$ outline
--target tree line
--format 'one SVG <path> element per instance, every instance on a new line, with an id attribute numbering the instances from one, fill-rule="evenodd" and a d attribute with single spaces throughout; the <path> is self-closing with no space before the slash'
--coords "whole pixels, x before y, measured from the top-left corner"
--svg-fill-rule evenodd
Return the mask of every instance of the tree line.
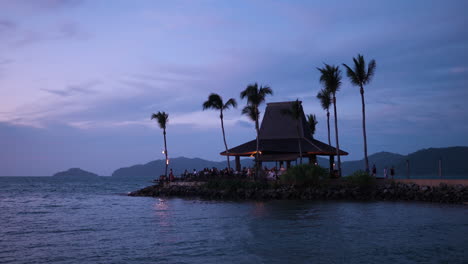
<path id="1" fill-rule="evenodd" d="M 316 96 L 322 107 L 326 112 L 327 119 L 328 139 L 328 144 L 331 145 L 330 128 L 330 108 L 333 104 L 335 132 L 336 148 L 338 174 L 341 176 L 341 161 L 339 153 L 338 119 L 336 107 L 337 102 L 336 95 L 339 91 L 341 87 L 342 73 L 339 66 L 331 65 L 324 63 L 324 67 L 316 69 L 320 72 L 319 81 L 323 86 Z M 369 167 L 367 151 L 367 144 L 364 91 L 364 86 L 368 84 L 374 75 L 376 67 L 376 61 L 373 59 L 367 64 L 362 54 L 358 54 L 353 60 L 354 65 L 350 67 L 346 64 L 342 64 L 352 85 L 358 87 L 361 95 L 363 139 L 365 166 L 365 170 L 369 173 Z M 248 85 L 240 94 L 240 98 L 246 100 L 246 104 L 242 110 L 242 114 L 245 115 L 254 122 L 256 133 L 256 144 L 255 159 L 257 163 L 256 170 L 258 176 L 260 150 L 259 152 L 259 120 L 260 114 L 259 107 L 265 102 L 267 95 L 273 95 L 273 91 L 270 86 L 254 83 Z M 227 164 L 230 172 L 230 166 L 229 149 L 227 144 L 224 123 L 224 112 L 232 108 L 237 108 L 237 102 L 234 98 L 230 98 L 225 102 L 220 94 L 211 93 L 202 105 L 203 110 L 211 109 L 219 112 L 222 133 L 227 159 Z M 165 174 L 167 177 L 167 170 L 169 162 L 167 149 L 166 134 L 166 129 L 169 119 L 169 114 L 163 111 L 151 114 L 151 119 L 156 119 L 161 129 L 163 129 L 164 143 L 164 152 L 166 160 Z M 299 126 L 302 111 L 302 106 L 298 98 L 291 106 L 291 109 L 287 109 L 282 113 L 289 115 L 296 121 L 298 134 L 300 133 Z M 313 136 L 317 122 L 315 115 L 311 114 L 306 116 L 308 124 Z M 302 152 L 300 140 L 298 140 L 300 162 L 302 163 Z"/>

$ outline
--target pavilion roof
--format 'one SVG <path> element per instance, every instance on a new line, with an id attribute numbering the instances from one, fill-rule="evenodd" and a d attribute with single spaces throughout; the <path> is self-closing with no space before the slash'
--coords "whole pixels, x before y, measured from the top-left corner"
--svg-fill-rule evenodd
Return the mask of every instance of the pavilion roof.
<path id="1" fill-rule="evenodd" d="M 290 138 L 286 139 L 259 139 L 259 150 L 263 155 L 267 155 L 298 154 L 299 152 L 299 147 L 298 138 Z M 309 155 L 336 155 L 336 148 L 314 139 L 304 138 L 300 138 L 301 148 L 304 156 Z M 248 156 L 255 155 L 256 149 L 256 140 L 252 140 L 228 150 L 230 156 Z M 340 155 L 348 155 L 348 153 L 340 149 Z M 226 155 L 226 151 L 219 153 L 222 155 Z"/>
<path id="2" fill-rule="evenodd" d="M 303 111 L 299 123 L 291 116 L 283 113 L 284 109 L 291 109 L 293 101 L 283 102 L 268 103 L 264 115 L 259 132 L 259 150 L 264 158 L 271 157 L 271 160 L 282 157 L 284 160 L 293 159 L 294 154 L 299 154 L 299 146 L 298 139 L 300 142 L 302 151 L 304 156 L 309 155 L 336 155 L 336 148 L 312 138 L 312 135 Z M 227 150 L 230 156 L 250 156 L 255 154 L 256 150 L 256 139 Z M 340 155 L 349 155 L 346 151 L 340 150 Z M 222 155 L 227 155 L 225 151 L 220 153 Z M 298 134 L 297 125 L 299 125 L 299 136 Z"/>

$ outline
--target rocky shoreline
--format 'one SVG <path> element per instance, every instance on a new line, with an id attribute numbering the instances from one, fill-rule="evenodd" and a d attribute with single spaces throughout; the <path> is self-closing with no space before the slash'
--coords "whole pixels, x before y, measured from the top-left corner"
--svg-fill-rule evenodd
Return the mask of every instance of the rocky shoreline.
<path id="1" fill-rule="evenodd" d="M 290 185 L 282 185 L 272 186 L 268 188 L 238 188 L 232 189 L 210 188 L 203 184 L 194 186 L 188 185 L 179 185 L 161 186 L 155 185 L 144 188 L 128 194 L 130 196 L 165 197 L 196 197 L 206 199 L 249 200 L 274 200 L 278 199 L 315 200 L 346 200 L 369 201 L 418 201 L 438 203 L 463 204 L 468 204 L 468 187 L 461 185 L 451 185 L 441 184 L 435 187 L 393 182 L 392 183 L 378 184 L 367 186 L 352 186 L 345 184 L 337 184 L 320 187 L 297 187 Z"/>

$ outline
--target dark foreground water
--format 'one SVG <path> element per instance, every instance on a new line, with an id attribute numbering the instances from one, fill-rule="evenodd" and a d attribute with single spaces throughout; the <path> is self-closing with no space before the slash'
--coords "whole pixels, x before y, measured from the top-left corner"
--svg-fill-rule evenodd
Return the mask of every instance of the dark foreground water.
<path id="1" fill-rule="evenodd" d="M 419 203 L 372 202 L 311 202 L 297 201 L 235 202 L 129 197 L 120 194 L 142 187 L 150 183 L 107 179 L 92 182 L 82 181 L 67 182 L 51 178 L 23 177 L 0 177 L 0 263 L 468 263 L 468 206 Z"/>

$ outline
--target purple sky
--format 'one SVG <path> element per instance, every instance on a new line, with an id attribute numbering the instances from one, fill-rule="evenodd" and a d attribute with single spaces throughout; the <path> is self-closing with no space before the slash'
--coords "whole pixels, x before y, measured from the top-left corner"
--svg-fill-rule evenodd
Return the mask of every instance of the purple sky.
<path id="1" fill-rule="evenodd" d="M 366 89 L 369 153 L 388 151 L 406 154 L 422 148 L 468 145 L 468 66 L 467 1 L 200 1 L 154 1 L 0 0 L 0 176 L 48 175 L 74 166 L 109 176 L 117 168 L 164 158 L 162 132 L 150 116 L 152 112 L 165 111 L 171 115 L 168 130 L 168 145 L 170 156 L 199 157 L 212 160 L 224 159 L 218 153 L 223 149 L 218 113 L 211 111 L 202 112 L 201 105 L 211 91 L 218 93 L 226 99 L 233 97 L 243 106 L 238 94 L 250 83 L 257 82 L 271 86 L 275 93 L 268 102 L 302 99 L 306 113 L 314 113 L 319 117 L 316 139 L 326 141 L 325 113 L 314 96 L 320 88 L 318 68 L 325 62 L 331 64 L 352 63 L 352 57 L 360 53 L 377 61 L 377 71 L 374 79 Z M 362 159 L 361 105 L 359 92 L 343 75 L 343 85 L 337 96 L 341 147 L 351 154 L 343 160 Z M 228 145 L 232 147 L 256 137 L 252 122 L 240 114 L 241 107 L 225 114 Z"/>

